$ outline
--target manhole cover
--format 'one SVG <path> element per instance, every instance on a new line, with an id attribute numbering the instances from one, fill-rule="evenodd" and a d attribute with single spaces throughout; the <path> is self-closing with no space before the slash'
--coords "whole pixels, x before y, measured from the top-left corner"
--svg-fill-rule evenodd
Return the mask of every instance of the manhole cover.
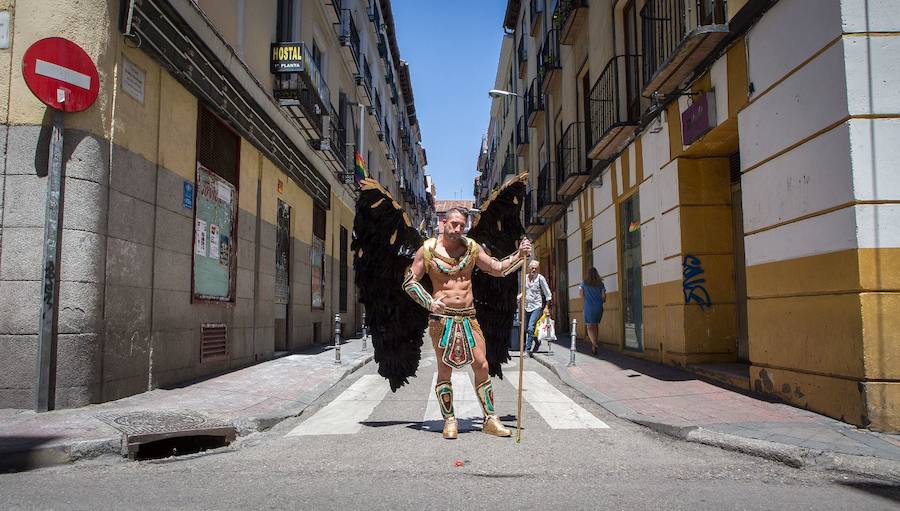
<path id="1" fill-rule="evenodd" d="M 167 411 L 155 410 L 153 411 L 139 411 L 124 413 L 114 413 L 97 415 L 99 419 L 127 435 L 131 435 L 161 433 L 177 431 L 188 431 L 213 427 L 221 427 L 226 425 L 219 423 L 215 423 L 208 418 L 196 412 L 185 410 L 171 410 Z"/>
<path id="2" fill-rule="evenodd" d="M 235 432 L 233 427 L 190 410 L 147 410 L 122 413 L 107 413 L 95 415 L 98 419 L 118 430 L 122 433 L 129 457 L 133 459 L 135 454 L 142 446 L 162 440 L 192 437 L 221 437 L 226 444 L 234 440 Z"/>

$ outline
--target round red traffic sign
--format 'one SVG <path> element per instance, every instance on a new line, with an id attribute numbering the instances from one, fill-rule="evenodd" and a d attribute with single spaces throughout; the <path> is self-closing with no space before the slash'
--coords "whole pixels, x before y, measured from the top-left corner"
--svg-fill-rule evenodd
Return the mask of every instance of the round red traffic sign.
<path id="1" fill-rule="evenodd" d="M 95 65 L 86 52 L 78 45 L 64 38 L 52 37 L 38 40 L 27 49 L 23 58 L 22 70 L 25 81 L 32 92 L 37 98 L 50 107 L 67 112 L 78 112 L 86 109 L 93 104 L 99 94 L 99 76 Z"/>

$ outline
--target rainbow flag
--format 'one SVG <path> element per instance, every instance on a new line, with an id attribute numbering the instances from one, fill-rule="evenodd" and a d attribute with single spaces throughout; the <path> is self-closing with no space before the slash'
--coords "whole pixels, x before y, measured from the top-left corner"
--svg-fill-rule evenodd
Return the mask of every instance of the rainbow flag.
<path id="1" fill-rule="evenodd" d="M 354 151 L 355 156 L 354 173 L 355 180 L 358 185 L 363 179 L 365 179 L 369 177 L 363 157 L 359 153 L 358 151 Z"/>

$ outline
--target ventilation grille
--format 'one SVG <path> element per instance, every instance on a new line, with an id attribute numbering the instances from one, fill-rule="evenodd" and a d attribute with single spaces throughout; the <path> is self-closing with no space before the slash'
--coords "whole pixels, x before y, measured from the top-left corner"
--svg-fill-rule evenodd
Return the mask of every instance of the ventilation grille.
<path id="1" fill-rule="evenodd" d="M 219 360 L 227 358 L 228 347 L 227 344 L 227 325 L 220 323 L 207 323 L 201 325 L 201 363 L 209 361 Z"/>
<path id="2" fill-rule="evenodd" d="M 741 176 L 741 165 L 740 152 L 733 154 L 729 156 L 729 162 L 730 178 L 732 183 L 740 182 Z"/>

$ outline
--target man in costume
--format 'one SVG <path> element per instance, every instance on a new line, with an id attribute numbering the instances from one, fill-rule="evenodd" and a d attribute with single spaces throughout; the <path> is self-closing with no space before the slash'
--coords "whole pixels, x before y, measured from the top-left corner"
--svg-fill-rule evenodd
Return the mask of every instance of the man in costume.
<path id="1" fill-rule="evenodd" d="M 516 298 L 520 285 L 516 270 L 522 266 L 523 254 L 530 254 L 531 244 L 523 238 L 525 231 L 521 221 L 526 195 L 527 173 L 507 180 L 481 203 L 480 213 L 471 216 L 472 226 L 465 232 L 467 213 L 459 210 L 450 210 L 441 226 L 443 232 L 439 237 L 426 240 L 414 226 L 404 209 L 379 182 L 369 179 L 361 180 L 353 231 L 354 272 L 361 303 L 365 305 L 378 373 L 389 381 L 393 393 L 415 376 L 418 369 L 426 328 L 431 333 L 438 360 L 438 384 L 436 392 L 445 419 L 444 437 L 455 438 L 459 432 L 453 410 L 452 369 L 473 365 L 478 394 L 485 417 L 483 432 L 506 437 L 511 433 L 500 423 L 495 414 L 490 377 L 503 378 L 503 364 L 509 360 L 509 338 L 517 305 Z M 498 261 L 491 254 L 510 255 Z"/>
<path id="2" fill-rule="evenodd" d="M 430 238 L 416 251 L 412 265 L 407 269 L 403 284 L 404 291 L 417 303 L 429 312 L 428 328 L 436 354 L 438 369 L 435 391 L 444 420 L 443 437 L 447 439 L 458 438 L 458 428 L 453 406 L 452 370 L 472 365 L 478 398 L 484 415 L 482 432 L 501 437 L 511 436 L 510 430 L 502 425 L 494 410 L 493 395 L 484 336 L 475 317 L 472 277 L 474 266 L 493 277 L 505 277 L 517 271 L 531 251 L 531 244 L 527 238 L 523 239 L 517 251 L 501 260 L 491 256 L 475 241 L 464 236 L 468 213 L 458 208 L 452 208 L 446 212 L 442 225 L 442 233 L 436 238 Z M 420 282 L 427 273 L 435 293 L 430 294 Z"/>

